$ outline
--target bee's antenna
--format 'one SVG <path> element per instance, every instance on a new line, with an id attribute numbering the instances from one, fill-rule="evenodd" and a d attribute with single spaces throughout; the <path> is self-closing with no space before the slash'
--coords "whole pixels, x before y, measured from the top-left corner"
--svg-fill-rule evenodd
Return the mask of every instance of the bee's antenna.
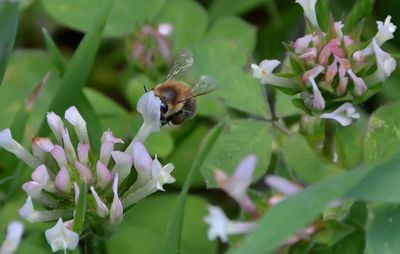
<path id="1" fill-rule="evenodd" d="M 145 85 L 143 85 L 143 87 L 146 93 L 147 93 L 147 90 Z"/>

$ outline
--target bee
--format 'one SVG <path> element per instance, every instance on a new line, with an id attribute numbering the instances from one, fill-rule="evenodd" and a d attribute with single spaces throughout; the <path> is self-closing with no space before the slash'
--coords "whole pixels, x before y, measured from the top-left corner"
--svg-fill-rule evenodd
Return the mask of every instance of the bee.
<path id="1" fill-rule="evenodd" d="M 215 90 L 219 87 L 218 82 L 214 79 L 203 74 L 196 83 L 191 88 L 184 82 L 177 79 L 190 70 L 193 64 L 193 55 L 190 49 L 182 49 L 175 57 L 171 64 L 166 78 L 164 82 L 156 86 L 153 90 L 155 95 L 160 98 L 161 102 L 160 111 L 160 118 L 161 126 L 168 125 L 176 125 L 180 124 L 186 120 L 193 118 L 196 112 L 196 97 L 209 93 Z"/>

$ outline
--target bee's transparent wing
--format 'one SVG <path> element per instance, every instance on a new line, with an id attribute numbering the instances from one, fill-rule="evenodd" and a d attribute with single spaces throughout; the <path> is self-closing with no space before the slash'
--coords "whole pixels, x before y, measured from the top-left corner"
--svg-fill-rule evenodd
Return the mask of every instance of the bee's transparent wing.
<path id="1" fill-rule="evenodd" d="M 182 102 L 189 99 L 202 95 L 210 93 L 216 90 L 219 86 L 219 82 L 213 78 L 209 76 L 205 75 L 202 75 L 197 82 L 193 87 L 191 90 L 191 93 L 186 96 L 185 96 L 178 102 Z"/>
<path id="2" fill-rule="evenodd" d="M 187 48 L 184 48 L 176 55 L 170 67 L 166 80 L 167 81 L 175 80 L 178 77 L 189 71 L 193 64 L 193 54 L 191 50 Z"/>

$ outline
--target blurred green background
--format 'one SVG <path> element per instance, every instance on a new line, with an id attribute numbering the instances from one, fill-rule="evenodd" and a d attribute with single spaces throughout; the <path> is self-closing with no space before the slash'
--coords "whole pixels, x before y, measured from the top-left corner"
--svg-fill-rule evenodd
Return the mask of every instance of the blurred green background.
<path id="1" fill-rule="evenodd" d="M 270 162 L 271 147 L 264 146 L 271 143 L 273 136 L 265 123 L 251 120 L 255 117 L 270 118 L 271 114 L 258 82 L 251 77 L 250 64 L 268 58 L 283 59 L 285 50 L 281 42 L 293 40 L 302 35 L 304 30 L 304 20 L 300 6 L 289 0 L 115 0 L 88 80 L 81 94 L 72 100 L 68 97 L 63 98 L 67 103 L 90 108 L 93 118 L 83 111 L 89 125 L 96 125 L 98 130 L 112 130 L 115 136 L 130 140 L 141 125 L 142 119 L 135 109 L 138 98 L 144 93 L 143 85 L 149 89 L 162 81 L 166 77 L 169 61 L 156 53 L 153 64 L 147 65 L 133 57 L 133 47 L 135 40 L 141 40 L 140 33 L 144 25 L 155 27 L 161 23 L 170 23 L 173 27 L 172 34 L 167 39 L 172 55 L 184 47 L 190 47 L 194 53 L 194 68 L 184 79 L 190 84 L 203 73 L 212 76 L 220 82 L 221 88 L 214 93 L 198 99 L 198 115 L 194 119 L 152 135 L 145 144 L 152 155 L 158 154 L 163 163 L 171 162 L 177 167 L 173 173 L 178 181 L 167 188 L 167 192 L 154 195 L 134 207 L 112 238 L 109 248 L 110 253 L 120 253 L 129 248 L 143 254 L 159 253 L 167 223 L 186 175 L 196 157 L 201 142 L 210 129 L 224 119 L 229 118 L 226 133 L 221 137 L 201 168 L 202 175 L 197 175 L 187 204 L 182 246 L 182 253 L 213 253 L 217 246 L 206 239 L 206 226 L 202 221 L 205 214 L 207 202 L 222 202 L 235 213 L 235 205 L 219 191 L 206 189 L 206 185 L 213 186 L 212 170 L 216 168 L 232 171 L 241 158 L 250 153 L 257 153 L 259 160 L 254 180 L 264 174 Z M 53 63 L 46 47 L 42 29 L 45 28 L 61 51 L 65 63 L 69 62 L 85 32 L 95 23 L 100 8 L 105 0 L 25 0 L 20 3 L 18 31 L 6 74 L 0 88 L 0 129 L 8 128 L 18 122 L 20 110 L 25 104 L 26 99 L 50 70 L 50 78 L 40 94 L 22 130 L 12 130 L 18 132 L 27 146 L 41 127 L 42 120 L 57 91 L 57 87 L 60 82 L 60 71 Z M 371 38 L 376 32 L 376 20 L 384 20 L 389 13 L 394 24 L 399 24 L 400 0 L 380 0 L 375 3 L 372 14 L 365 19 L 364 38 Z M 362 105 L 366 112 L 372 112 L 381 104 L 396 100 L 400 95 L 400 71 L 397 70 L 385 84 L 382 91 Z M 27 235 L 18 253 L 50 253 L 41 231 L 51 225 L 28 225 Z M 0 219 L 0 232 L 4 233 L 7 221 L 17 217 L 16 210 L 24 203 L 24 195 L 18 187 L 12 194 L 13 202 L 1 202 Z M 277 94 L 276 114 L 280 117 L 295 116 L 302 113 L 291 104 L 288 96 Z M 339 19 L 349 12 L 355 1 L 349 0 L 331 0 L 329 7 L 335 18 Z M 15 176 L 16 164 L 10 163 L 10 156 L 1 151 L 0 177 Z M 388 52 L 399 52 L 400 38 L 397 36 L 384 47 Z M 157 47 L 156 42 L 149 37 L 141 41 L 149 50 Z M 22 170 L 18 180 L 22 183 L 28 179 L 30 172 Z M 0 200 L 9 200 L 9 191 L 0 192 Z"/>

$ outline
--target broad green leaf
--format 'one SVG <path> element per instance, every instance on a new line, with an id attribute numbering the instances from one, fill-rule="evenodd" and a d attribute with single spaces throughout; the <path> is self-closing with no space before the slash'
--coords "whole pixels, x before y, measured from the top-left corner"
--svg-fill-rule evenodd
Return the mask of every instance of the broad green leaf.
<path id="1" fill-rule="evenodd" d="M 339 163 L 345 168 L 349 169 L 354 167 L 360 165 L 363 159 L 363 154 L 364 142 L 367 126 L 367 117 L 362 114 L 360 119 L 356 120 L 349 126 L 345 127 L 337 126 L 336 131 L 336 145 Z M 351 140 L 351 142 L 348 141 Z"/>
<path id="2" fill-rule="evenodd" d="M 325 163 L 320 159 L 310 147 L 304 138 L 299 134 L 294 134 L 287 140 L 284 146 L 284 154 L 287 162 L 294 170 L 300 179 L 305 182 L 310 183 L 330 177 L 337 174 L 341 172 L 339 169 Z"/>
<path id="3" fill-rule="evenodd" d="M 396 152 L 400 150 L 400 113 L 398 109 L 400 107 L 400 103 L 398 102 L 392 104 L 386 105 L 380 108 L 375 112 L 371 116 L 369 121 L 367 135 L 365 139 L 364 146 L 364 160 L 367 162 L 378 160 L 383 160 L 389 158 L 395 154 Z"/>
<path id="4" fill-rule="evenodd" d="M 219 38 L 228 39 L 233 41 L 239 43 L 239 45 L 245 47 L 249 53 L 253 51 L 256 41 L 256 30 L 253 26 L 241 19 L 237 17 L 231 16 L 226 16 L 228 17 L 223 17 L 215 21 L 211 28 L 208 30 L 207 35 L 208 38 Z"/>
<path id="5" fill-rule="evenodd" d="M 356 27 L 361 20 L 365 17 L 368 17 L 371 13 L 373 9 L 374 4 L 375 0 L 357 0 L 352 9 L 346 17 L 344 21 L 345 26 L 344 29 L 345 32 L 349 32 Z"/>
<path id="6" fill-rule="evenodd" d="M 153 134 L 148 137 L 145 142 L 145 146 L 149 153 L 153 155 L 153 156 L 156 155 L 162 158 L 164 158 L 168 156 L 171 152 L 176 152 L 174 148 L 174 141 L 169 132 L 163 130 L 161 131 Z"/>
<path id="7" fill-rule="evenodd" d="M 245 156 L 252 154 L 256 155 L 258 160 L 256 169 L 253 176 L 253 180 L 257 179 L 265 173 L 270 161 L 272 146 L 272 134 L 268 124 L 264 122 L 260 122 L 249 120 L 230 120 L 224 126 L 224 128 L 215 145 L 209 153 L 201 167 L 201 171 L 207 183 L 208 187 L 215 187 L 214 170 L 219 169 L 225 171 L 228 175 L 232 175 L 236 167 Z"/>
<path id="8" fill-rule="evenodd" d="M 143 74 L 138 74 L 140 75 L 135 75 L 135 77 L 130 80 L 129 81 L 126 90 L 126 94 L 127 98 L 130 103 L 131 107 L 136 110 L 137 102 L 144 93 L 145 89 L 143 88 L 150 89 L 153 87 L 154 83 L 147 75 Z"/>
<path id="9" fill-rule="evenodd" d="M 83 91 L 84 95 L 86 96 L 90 103 L 93 107 L 97 115 L 101 116 L 99 117 L 110 115 L 121 115 L 129 113 L 121 106 L 111 99 L 106 96 L 100 92 L 92 88 L 84 88 Z"/>
<path id="10" fill-rule="evenodd" d="M 199 151 L 196 159 L 192 165 L 186 179 L 180 194 L 178 198 L 178 202 L 175 208 L 168 225 L 167 230 L 165 237 L 164 243 L 164 247 L 161 253 L 166 254 L 177 254 L 181 253 L 181 249 L 182 227 L 185 215 L 184 207 L 185 207 L 187 196 L 191 185 L 194 179 L 200 168 L 207 156 L 215 145 L 221 133 L 223 126 L 223 122 L 212 129 L 204 140 L 201 147 Z"/>
<path id="11" fill-rule="evenodd" d="M 346 196 L 347 198 L 359 200 L 377 202 L 400 203 L 400 186 L 398 180 L 400 177 L 400 165 L 393 163 L 391 167 L 387 167 L 383 168 L 379 171 L 374 171 L 364 179 L 349 192 Z M 395 159 L 399 157 L 399 153 L 394 156 Z"/>
<path id="12" fill-rule="evenodd" d="M 275 250 L 286 240 L 292 235 L 308 225 L 314 220 L 331 201 L 344 195 L 363 180 L 367 175 L 387 169 L 400 166 L 400 158 L 394 158 L 393 160 L 377 165 L 365 166 L 326 180 L 311 186 L 294 196 L 288 198 L 284 200 L 270 210 L 260 219 L 257 227 L 252 233 L 247 236 L 239 247 L 233 249 L 228 253 L 235 254 L 259 254 L 260 249 L 265 253 L 271 253 Z"/>
<path id="13" fill-rule="evenodd" d="M 122 224 L 116 229 L 114 234 L 108 241 L 108 253 L 113 254 L 132 252 L 143 254 L 160 254 L 163 250 L 163 238 L 167 229 L 168 220 L 171 216 L 177 203 L 178 196 L 165 193 L 159 195 L 152 196 L 140 202 L 125 216 Z M 185 217 L 183 222 L 181 252 L 183 254 L 195 254 L 214 253 L 215 243 L 207 240 L 207 225 L 203 222 L 203 218 L 207 213 L 205 200 L 192 196 L 188 196 L 187 202 L 185 206 Z"/>
<path id="14" fill-rule="evenodd" d="M 317 2 L 316 6 L 316 10 L 319 27 L 320 26 L 324 32 L 328 30 L 329 20 L 330 11 L 329 8 L 329 1 L 327 0 L 321 0 Z"/>
<path id="15" fill-rule="evenodd" d="M 143 22 L 152 20 L 160 11 L 164 5 L 165 0 L 114 0 L 113 7 L 103 33 L 104 36 L 113 37 L 122 37 L 133 33 Z M 54 19 L 62 24 L 75 29 L 86 32 L 90 30 L 93 24 L 99 22 L 98 18 L 99 6 L 106 4 L 108 0 L 41 0 L 46 10 Z"/>
<path id="16" fill-rule="evenodd" d="M 99 46 L 102 32 L 113 2 L 109 0 L 102 6 L 101 11 L 97 17 L 96 15 L 96 22 L 91 29 L 82 40 L 78 48 L 74 54 L 66 69 L 63 77 L 55 95 L 50 105 L 49 110 L 53 111 L 58 114 L 63 114 L 67 108 L 76 102 L 81 95 L 81 91 L 87 80 L 96 55 L 97 50 Z M 39 132 L 41 136 L 48 130 L 43 121 Z"/>
<path id="17" fill-rule="evenodd" d="M 173 48 L 174 52 L 177 52 L 183 48 L 188 47 L 197 42 L 203 37 L 206 31 L 208 21 L 208 17 L 207 13 L 202 6 L 197 3 L 193 1 L 177 0 L 170 0 L 163 10 L 159 17 L 159 21 L 165 23 L 169 23 L 173 25 L 173 32 L 172 36 L 173 40 Z"/>
<path id="18" fill-rule="evenodd" d="M 210 7 L 210 14 L 213 19 L 217 18 L 218 17 L 229 15 L 241 14 L 247 11 L 248 11 L 266 1 L 264 0 L 250 0 L 242 1 L 220 0 L 216 0 L 214 1 L 213 1 Z"/>
<path id="19" fill-rule="evenodd" d="M 1 32 L 0 41 L 0 85 L 1 85 L 7 66 L 7 64 L 13 48 L 17 30 L 18 24 L 19 6 L 19 1 L 2 1 L 0 4 L 0 28 Z"/>
<path id="20" fill-rule="evenodd" d="M 206 96 L 221 98 L 222 101 L 235 109 L 255 115 L 268 116 L 266 105 L 259 82 L 252 78 L 250 71 L 244 71 L 248 65 L 249 55 L 245 52 L 236 44 L 226 40 L 208 40 L 195 45 L 193 49 L 194 57 L 194 64 L 192 74 L 196 79 L 201 75 L 207 75 L 211 76 L 219 82 L 219 88 L 211 94 Z"/>
<path id="21" fill-rule="evenodd" d="M 375 206 L 371 209 L 368 224 L 366 231 L 366 254 L 395 254 L 400 253 L 400 240 L 399 242 L 400 233 L 399 229 L 400 225 L 400 206 L 393 204 L 388 204 L 384 205 Z"/>

